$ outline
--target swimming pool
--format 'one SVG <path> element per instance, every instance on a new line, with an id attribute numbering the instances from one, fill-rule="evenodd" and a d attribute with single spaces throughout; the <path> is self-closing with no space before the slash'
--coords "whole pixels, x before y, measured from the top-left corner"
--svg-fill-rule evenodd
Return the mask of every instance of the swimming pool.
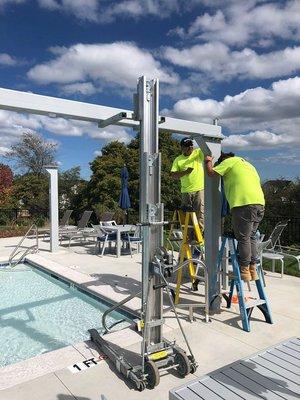
<path id="1" fill-rule="evenodd" d="M 85 340 L 89 339 L 88 329 L 93 328 L 101 330 L 101 318 L 108 306 L 99 300 L 75 287 L 40 270 L 27 264 L 20 264 L 16 267 L 0 266 L 0 367 L 15 363 L 23 360 Z M 130 319 L 122 314 L 114 312 L 108 316 L 107 321 L 108 326 L 117 320 L 126 319 L 126 322 L 121 323 L 118 327 L 127 326 Z"/>

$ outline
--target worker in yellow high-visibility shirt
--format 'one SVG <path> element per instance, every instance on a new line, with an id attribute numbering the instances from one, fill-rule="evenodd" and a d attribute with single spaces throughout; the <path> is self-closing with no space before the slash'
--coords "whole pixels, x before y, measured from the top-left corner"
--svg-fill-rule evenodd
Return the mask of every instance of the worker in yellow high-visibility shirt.
<path id="1" fill-rule="evenodd" d="M 225 194 L 231 210 L 233 230 L 238 243 L 238 255 L 241 274 L 241 278 L 245 281 L 256 280 L 258 279 L 256 268 L 257 252 L 257 244 L 255 234 L 264 215 L 264 209 L 265 201 L 260 182 L 260 178 L 254 166 L 241 157 L 237 157 L 232 153 L 221 153 L 217 166 L 212 167 L 212 156 L 206 156 L 205 161 L 206 169 L 209 176 L 223 176 Z"/>
<path id="2" fill-rule="evenodd" d="M 181 185 L 182 207 L 187 209 L 194 210 L 196 213 L 199 224 L 203 230 L 204 224 L 204 174 L 203 167 L 204 155 L 200 148 L 194 149 L 192 138 L 187 137 L 182 139 L 180 143 L 182 152 L 173 162 L 171 170 L 171 176 L 175 179 L 179 179 Z"/>

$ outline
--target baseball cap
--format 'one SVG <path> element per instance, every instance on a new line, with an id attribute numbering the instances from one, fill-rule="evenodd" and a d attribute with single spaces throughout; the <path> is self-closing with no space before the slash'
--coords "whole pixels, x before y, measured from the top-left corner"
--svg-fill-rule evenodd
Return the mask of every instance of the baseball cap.
<path id="1" fill-rule="evenodd" d="M 192 147 L 193 145 L 193 141 L 190 137 L 186 137 L 182 139 L 180 143 L 181 146 L 184 147 Z"/>

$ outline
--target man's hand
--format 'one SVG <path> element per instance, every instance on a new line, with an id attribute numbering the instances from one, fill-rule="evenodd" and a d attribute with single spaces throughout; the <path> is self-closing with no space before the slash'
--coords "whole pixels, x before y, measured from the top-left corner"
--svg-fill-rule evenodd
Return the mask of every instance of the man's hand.
<path id="1" fill-rule="evenodd" d="M 205 157 L 205 165 L 207 173 L 210 177 L 216 176 L 218 175 L 213 169 L 212 163 L 213 157 L 208 155 L 206 156 Z"/>

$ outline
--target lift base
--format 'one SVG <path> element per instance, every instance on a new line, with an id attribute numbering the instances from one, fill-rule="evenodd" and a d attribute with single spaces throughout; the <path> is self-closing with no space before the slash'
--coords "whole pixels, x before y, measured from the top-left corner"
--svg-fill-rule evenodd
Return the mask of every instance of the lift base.
<path id="1" fill-rule="evenodd" d="M 118 354 L 116 350 L 102 337 L 101 337 L 96 329 L 90 329 L 89 332 L 92 340 L 96 345 L 100 351 L 107 355 L 109 359 L 113 362 L 116 368 L 122 375 L 131 380 L 139 391 L 143 391 L 146 387 L 152 389 L 160 383 L 160 372 L 170 369 L 176 369 L 179 375 L 182 377 L 195 372 L 198 364 L 179 347 L 173 343 L 167 341 L 163 342 L 164 350 L 154 353 L 145 355 L 144 370 L 142 365 L 133 365 L 122 356 Z"/>

